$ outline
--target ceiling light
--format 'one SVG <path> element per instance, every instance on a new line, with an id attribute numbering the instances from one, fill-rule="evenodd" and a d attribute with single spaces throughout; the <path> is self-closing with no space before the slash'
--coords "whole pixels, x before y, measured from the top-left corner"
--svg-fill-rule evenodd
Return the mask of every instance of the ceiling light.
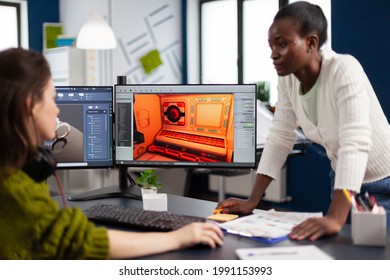
<path id="1" fill-rule="evenodd" d="M 81 28 L 77 37 L 76 46 L 77 48 L 84 49 L 100 50 L 109 49 L 114 49 L 117 44 L 116 39 L 114 33 L 112 29 L 104 19 L 100 12 L 95 9 L 90 12 L 87 21 Z"/>

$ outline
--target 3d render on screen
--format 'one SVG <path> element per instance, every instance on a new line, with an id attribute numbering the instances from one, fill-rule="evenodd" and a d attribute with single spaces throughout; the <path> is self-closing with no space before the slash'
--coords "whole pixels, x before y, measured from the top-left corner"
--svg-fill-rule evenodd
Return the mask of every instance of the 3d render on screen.
<path id="1" fill-rule="evenodd" d="M 255 164 L 255 137 L 256 133 L 255 120 L 255 86 L 221 85 L 125 85 L 116 87 L 116 99 L 115 103 L 116 119 L 115 125 L 116 135 L 116 164 L 153 165 L 169 165 L 226 166 L 233 165 L 247 167 Z"/>
<path id="2" fill-rule="evenodd" d="M 232 162 L 234 149 L 233 136 L 234 129 L 233 124 L 233 94 L 212 95 L 194 94 L 169 94 L 165 95 L 145 94 L 134 94 L 134 130 L 133 155 L 136 160 L 207 162 Z"/>

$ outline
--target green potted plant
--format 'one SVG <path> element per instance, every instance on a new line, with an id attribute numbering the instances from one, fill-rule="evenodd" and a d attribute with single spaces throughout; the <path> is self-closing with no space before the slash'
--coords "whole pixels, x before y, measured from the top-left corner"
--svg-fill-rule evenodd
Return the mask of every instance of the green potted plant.
<path id="1" fill-rule="evenodd" d="M 148 169 L 141 172 L 139 177 L 136 179 L 136 183 L 141 186 L 142 186 L 142 189 L 143 193 L 145 189 L 150 191 L 145 191 L 150 193 L 152 192 L 156 193 L 158 189 L 162 189 L 162 183 L 157 180 L 159 179 L 157 174 L 155 174 L 155 170 L 151 169 Z"/>

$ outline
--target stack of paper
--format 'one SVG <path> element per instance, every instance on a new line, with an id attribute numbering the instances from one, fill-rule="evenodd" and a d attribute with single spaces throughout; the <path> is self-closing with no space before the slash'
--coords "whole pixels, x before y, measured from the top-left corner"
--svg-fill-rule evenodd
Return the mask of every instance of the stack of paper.
<path id="1" fill-rule="evenodd" d="M 256 213 L 248 216 L 242 217 L 238 219 L 220 224 L 218 225 L 224 230 L 229 233 L 255 238 L 271 243 L 286 239 L 294 226 L 299 224 L 310 217 L 322 217 L 322 213 L 312 213 L 290 212 L 281 212 L 272 210 L 268 211 L 258 210 Z"/>

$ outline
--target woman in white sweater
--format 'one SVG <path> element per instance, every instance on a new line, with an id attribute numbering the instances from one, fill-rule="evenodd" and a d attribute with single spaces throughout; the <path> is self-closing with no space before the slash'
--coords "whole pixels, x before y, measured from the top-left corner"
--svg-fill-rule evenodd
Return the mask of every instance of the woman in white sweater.
<path id="1" fill-rule="evenodd" d="M 309 219 L 294 228 L 289 237 L 298 240 L 307 239 L 314 240 L 324 235 L 334 234 L 339 232 L 346 221 L 351 206 L 342 190 L 346 189 L 353 193 L 363 193 L 367 191 L 375 197 L 378 203 L 386 208 L 389 227 L 390 221 L 390 127 L 371 85 L 360 63 L 350 55 L 342 55 L 329 50 L 321 50 L 321 46 L 327 41 L 327 21 L 320 7 L 306 2 L 296 2 L 282 8 L 276 15 L 269 31 L 269 43 L 273 62 L 279 78 L 278 90 L 279 94 L 273 123 L 258 167 L 256 181 L 251 194 L 247 200 L 231 198 L 219 203 L 218 207 L 226 213 L 250 213 L 258 204 L 265 191 L 282 166 L 294 144 L 295 136 L 294 129 L 298 124 L 309 139 L 323 146 L 331 163 L 332 171 L 333 197 L 328 211 L 325 217 Z"/>

